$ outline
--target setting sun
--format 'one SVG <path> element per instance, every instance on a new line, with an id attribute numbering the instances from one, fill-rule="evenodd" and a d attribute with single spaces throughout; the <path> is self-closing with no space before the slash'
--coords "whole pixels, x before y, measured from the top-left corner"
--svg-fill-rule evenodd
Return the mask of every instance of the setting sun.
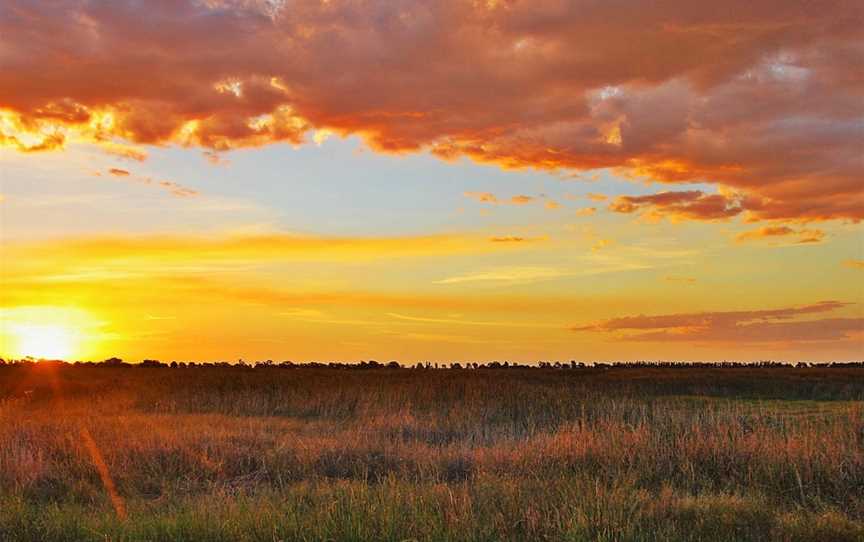
<path id="1" fill-rule="evenodd" d="M 90 312 L 79 308 L 50 306 L 26 306 L 0 310 L 0 356 L 71 361 L 87 355 L 94 345 L 98 343 L 100 322 L 94 319 Z"/>
<path id="2" fill-rule="evenodd" d="M 25 324 L 12 327 L 13 337 L 17 340 L 17 350 L 21 356 L 28 356 L 39 359 L 55 359 L 70 360 L 76 353 L 76 347 L 77 339 L 74 332 L 68 328 L 60 325 L 39 325 Z"/>

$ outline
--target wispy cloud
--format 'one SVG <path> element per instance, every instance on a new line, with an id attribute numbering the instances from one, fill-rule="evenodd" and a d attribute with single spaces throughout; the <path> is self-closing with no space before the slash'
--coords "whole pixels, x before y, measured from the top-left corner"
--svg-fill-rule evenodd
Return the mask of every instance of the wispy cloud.
<path id="1" fill-rule="evenodd" d="M 150 177 L 137 175 L 132 174 L 129 170 L 120 168 L 112 167 L 106 171 L 111 176 L 123 179 L 126 178 L 141 184 L 150 185 L 164 189 L 174 196 L 181 197 L 191 197 L 198 196 L 200 192 L 182 185 L 173 181 L 165 180 L 157 180 Z M 95 175 L 100 176 L 98 172 Z"/>
<path id="2" fill-rule="evenodd" d="M 618 339 L 632 341 L 665 342 L 784 342 L 789 343 L 800 342 L 846 340 L 864 332 L 864 317 L 803 319 L 799 318 L 831 312 L 846 307 L 851 303 L 835 301 L 823 301 L 809 305 L 774 309 L 667 314 L 648 316 L 644 315 L 620 317 L 580 326 L 572 327 L 573 332 L 624 332 Z"/>
<path id="3" fill-rule="evenodd" d="M 668 276 L 665 276 L 664 279 L 667 282 L 687 284 L 694 284 L 697 282 L 697 278 L 686 276 L 677 276 L 672 275 Z"/>
<path id="4" fill-rule="evenodd" d="M 555 268 L 541 267 L 504 267 L 483 271 L 473 272 L 446 278 L 434 281 L 435 284 L 454 284 L 478 282 L 521 283 L 526 283 L 563 277 L 572 276 L 573 272 Z"/>
<path id="5" fill-rule="evenodd" d="M 426 317 L 406 315 L 397 313 L 387 313 L 387 316 L 399 320 L 422 323 L 473 326 L 490 326 L 544 328 L 556 328 L 560 326 L 552 324 L 544 324 L 532 322 L 498 321 L 483 321 L 469 320 L 454 318 L 444 318 Z"/>
<path id="6" fill-rule="evenodd" d="M 497 205 L 526 205 L 535 201 L 537 198 L 527 195 L 515 195 L 509 198 L 501 199 L 491 192 L 473 192 L 469 191 L 464 193 L 464 196 L 482 203 Z"/>
<path id="7" fill-rule="evenodd" d="M 495 243 L 531 243 L 541 241 L 545 241 L 549 238 L 545 237 L 527 237 L 512 235 L 505 236 L 494 236 L 489 238 L 489 241 Z"/>
<path id="8" fill-rule="evenodd" d="M 823 241 L 825 237 L 825 233 L 817 229 L 794 229 L 788 226 L 766 226 L 758 229 L 739 233 L 736 237 L 737 242 L 742 242 L 766 240 L 777 239 L 785 239 L 791 237 L 797 237 L 792 244 L 806 244 L 819 243 Z"/>
<path id="9" fill-rule="evenodd" d="M 179 262 L 189 265 L 197 263 L 212 266 L 221 262 L 330 261 L 366 261 L 387 258 L 434 257 L 518 249 L 524 242 L 491 242 L 483 237 L 467 234 L 389 237 L 317 237 L 272 232 L 229 235 L 190 236 L 186 235 L 108 236 L 70 238 L 32 242 L 4 243 L 4 251 L 21 262 L 38 262 L 56 272 L 66 263 L 78 267 L 106 263 L 121 262 L 133 269 L 149 266 L 162 267 Z"/>

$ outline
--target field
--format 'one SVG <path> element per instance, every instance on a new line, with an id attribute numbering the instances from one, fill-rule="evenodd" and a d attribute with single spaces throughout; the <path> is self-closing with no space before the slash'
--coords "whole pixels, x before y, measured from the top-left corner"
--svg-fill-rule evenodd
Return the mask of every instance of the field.
<path id="1" fill-rule="evenodd" d="M 426 540 L 747 540 L 864 541 L 864 367 L 772 367 L 467 369 L 199 368 L 145 368 L 23 364 L 0 366 L 0 540 L 373 540 L 377 541 Z"/>

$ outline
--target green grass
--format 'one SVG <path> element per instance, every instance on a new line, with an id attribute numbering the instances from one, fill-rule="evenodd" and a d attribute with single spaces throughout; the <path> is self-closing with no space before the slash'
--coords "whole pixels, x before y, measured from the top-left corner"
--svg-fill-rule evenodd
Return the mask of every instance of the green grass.
<path id="1" fill-rule="evenodd" d="M 490 540 L 864 540 L 864 372 L 860 369 L 761 369 L 481 370 L 179 369 L 0 366 L 0 540 Z M 118 517 L 96 463 L 102 461 L 127 515 Z"/>

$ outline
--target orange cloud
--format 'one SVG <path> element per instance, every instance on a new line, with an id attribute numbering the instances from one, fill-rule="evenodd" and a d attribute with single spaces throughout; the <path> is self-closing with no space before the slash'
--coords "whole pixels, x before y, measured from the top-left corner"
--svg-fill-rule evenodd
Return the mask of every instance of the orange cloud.
<path id="1" fill-rule="evenodd" d="M 801 244 L 818 243 L 824 240 L 825 236 L 824 232 L 820 230 L 808 229 L 803 229 L 797 230 L 787 226 L 767 226 L 758 229 L 740 233 L 736 237 L 736 241 L 743 242 L 775 238 L 780 238 L 792 236 L 800 236 L 794 244 Z"/>
<path id="2" fill-rule="evenodd" d="M 112 142 L 99 142 L 102 151 L 108 154 L 135 161 L 142 162 L 147 159 L 148 155 L 146 151 L 135 147 L 120 144 Z"/>
<path id="3" fill-rule="evenodd" d="M 497 204 L 499 200 L 497 198 L 494 194 L 487 192 L 465 192 L 464 196 L 469 198 L 474 199 L 482 203 L 490 203 Z"/>
<path id="4" fill-rule="evenodd" d="M 593 244 L 591 248 L 592 252 L 597 252 L 601 250 L 605 249 L 614 244 L 614 241 L 607 239 L 600 239 Z"/>
<path id="5" fill-rule="evenodd" d="M 676 341 L 705 342 L 799 342 L 845 340 L 864 331 L 864 318 L 829 318 L 797 320 L 798 317 L 820 314 L 837 310 L 851 304 L 837 301 L 824 301 L 813 304 L 797 307 L 761 310 L 688 313 L 648 316 L 644 315 L 620 317 L 587 325 L 573 327 L 572 331 L 613 332 L 625 332 L 619 338 L 626 340 L 661 342 Z"/>
<path id="6" fill-rule="evenodd" d="M 576 215 L 579 216 L 589 216 L 595 214 L 597 210 L 595 207 L 586 207 L 588 208 L 583 208 L 576 211 Z"/>
<path id="7" fill-rule="evenodd" d="M 741 201 L 721 194 L 715 194 L 709 195 L 697 190 L 687 191 L 670 191 L 644 196 L 619 196 L 608 205 L 609 210 L 619 213 L 633 213 L 639 211 L 646 211 L 649 217 L 666 218 L 673 220 L 725 220 L 735 216 L 742 212 Z"/>
<path id="8" fill-rule="evenodd" d="M 302 144 L 311 130 L 360 135 L 376 150 L 398 153 L 428 150 L 446 160 L 464 156 L 503 167 L 554 170 L 618 169 L 622 174 L 668 183 L 712 182 L 753 199 L 748 209 L 759 219 L 864 219 L 860 149 L 863 110 L 860 79 L 852 76 L 861 66 L 859 3 L 842 0 L 815 3 L 793 0 L 766 7 L 742 0 L 720 4 L 677 0 L 647 6 L 639 2 L 609 3 L 436 1 L 435 5 L 371 0 L 361 7 L 347 0 L 299 0 L 289 4 L 232 0 L 142 3 L 125 0 L 103 2 L 7 0 L 0 22 L 4 48 L 0 84 L 0 144 L 26 152 L 54 150 L 71 141 L 172 144 L 222 150 L 283 142 Z"/>
<path id="9" fill-rule="evenodd" d="M 860 269 L 864 270 L 864 260 L 859 260 L 851 259 L 844 262 L 843 261 L 843 265 L 849 268 L 854 269 Z"/>
<path id="10" fill-rule="evenodd" d="M 535 201 L 537 198 L 527 195 L 515 195 L 507 200 L 500 199 L 492 193 L 488 192 L 472 192 L 464 192 L 464 196 L 475 200 L 479 202 L 497 205 L 503 205 L 507 204 L 514 205 L 526 205 Z M 558 204 L 550 201 L 551 202 L 547 202 L 547 208 L 554 208 L 549 206 L 549 203 Z"/>

